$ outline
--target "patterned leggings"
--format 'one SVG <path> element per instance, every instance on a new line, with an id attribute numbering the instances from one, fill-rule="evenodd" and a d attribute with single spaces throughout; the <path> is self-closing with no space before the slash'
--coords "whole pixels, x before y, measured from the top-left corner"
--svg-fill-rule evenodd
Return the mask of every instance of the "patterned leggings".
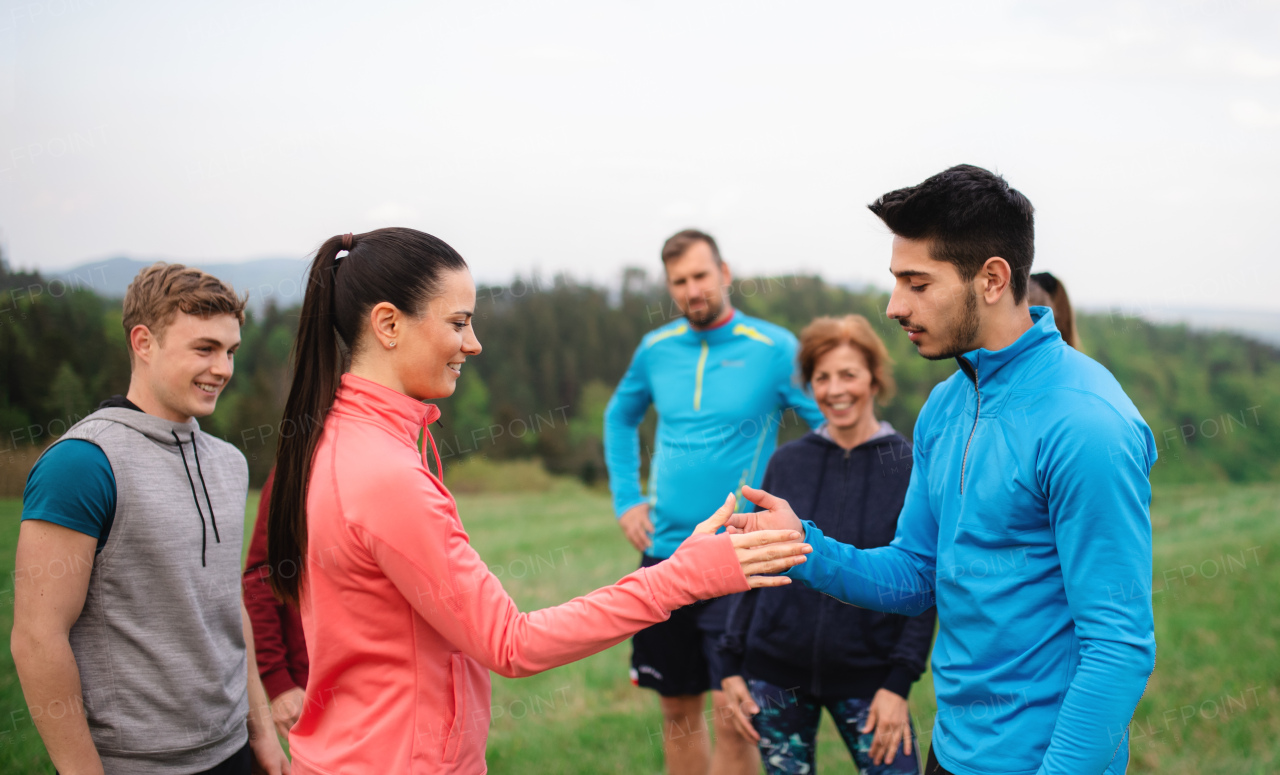
<path id="1" fill-rule="evenodd" d="M 810 775 L 816 771 L 815 756 L 815 742 L 823 703 L 817 698 L 795 689 L 783 689 L 763 681 L 752 679 L 748 682 L 751 696 L 761 710 L 751 721 L 761 737 L 759 747 L 767 775 Z M 900 746 L 892 764 L 873 765 L 869 753 L 873 736 L 870 732 L 864 734 L 858 731 L 866 720 L 872 700 L 850 698 L 824 703 L 862 775 L 917 775 L 919 768 L 914 725 L 911 729 L 913 743 L 911 755 L 906 755 Z"/>

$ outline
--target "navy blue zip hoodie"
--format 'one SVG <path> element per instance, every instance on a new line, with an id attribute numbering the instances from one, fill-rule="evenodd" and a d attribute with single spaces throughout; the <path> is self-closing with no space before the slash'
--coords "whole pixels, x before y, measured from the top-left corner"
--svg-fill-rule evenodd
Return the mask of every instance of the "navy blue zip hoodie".
<path id="1" fill-rule="evenodd" d="M 720 646 L 725 675 L 747 675 L 785 688 L 796 687 L 821 699 L 870 698 L 883 687 L 907 698 L 910 687 L 924 671 L 934 631 L 936 614 L 932 607 L 914 618 L 856 607 L 797 584 L 783 587 L 759 589 L 733 596 Z M 848 451 L 814 431 L 805 436 L 778 449 L 768 465 L 761 488 L 788 501 L 799 518 L 813 520 L 825 535 L 861 548 L 887 546 L 894 537 L 911 474 L 913 448 L 896 432 L 876 437 Z"/>

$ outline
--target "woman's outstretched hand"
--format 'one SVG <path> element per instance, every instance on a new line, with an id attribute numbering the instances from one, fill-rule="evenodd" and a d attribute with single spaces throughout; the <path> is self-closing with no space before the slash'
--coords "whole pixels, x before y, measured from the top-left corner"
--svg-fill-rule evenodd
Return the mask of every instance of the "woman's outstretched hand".
<path id="1" fill-rule="evenodd" d="M 766 526 L 756 527 L 749 532 L 731 527 L 733 518 L 744 516 L 755 516 L 735 514 L 736 498 L 731 492 L 725 502 L 714 514 L 695 528 L 694 533 L 714 534 L 721 526 L 730 526 L 728 531 L 743 572 L 751 588 L 782 586 L 791 583 L 789 578 L 775 575 L 804 562 L 812 549 L 809 545 L 799 542 L 803 535 L 803 529 L 770 529 Z M 795 525 L 800 528 L 798 518 Z"/>

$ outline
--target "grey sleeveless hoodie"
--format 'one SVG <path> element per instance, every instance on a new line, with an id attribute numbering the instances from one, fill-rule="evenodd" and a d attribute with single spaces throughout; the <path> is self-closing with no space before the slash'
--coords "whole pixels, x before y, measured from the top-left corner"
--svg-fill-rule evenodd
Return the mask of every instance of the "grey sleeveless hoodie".
<path id="1" fill-rule="evenodd" d="M 101 408 L 76 424 L 60 439 L 84 439 L 103 449 L 116 479 L 117 501 L 114 521 L 104 547 L 95 557 L 83 611 L 70 632 L 70 643 L 79 669 L 89 728 L 108 775 L 195 772 L 210 768 L 231 756 L 247 743 L 247 666 L 241 619 L 241 553 L 248 475 L 246 460 L 234 446 L 201 432 L 195 419 L 180 424 L 127 408 Z"/>

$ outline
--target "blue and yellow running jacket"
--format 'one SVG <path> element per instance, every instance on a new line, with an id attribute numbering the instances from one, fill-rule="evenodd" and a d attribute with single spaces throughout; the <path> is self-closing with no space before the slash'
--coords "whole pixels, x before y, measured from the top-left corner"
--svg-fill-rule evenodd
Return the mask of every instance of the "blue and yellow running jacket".
<path id="1" fill-rule="evenodd" d="M 759 487 L 787 408 L 793 408 L 812 428 L 821 424 L 822 416 L 814 402 L 800 386 L 796 366 L 797 340 L 787 329 L 736 311 L 728 322 L 710 330 L 697 331 L 683 317 L 645 335 L 607 408 L 604 420 L 604 448 L 616 516 L 648 500 L 655 532 L 649 555 L 668 558 L 698 523 L 710 516 L 731 491 L 739 494 L 739 508 L 753 508 L 739 493 L 743 484 Z M 647 499 L 641 490 L 638 427 L 651 403 L 657 409 L 659 420 L 651 458 Z"/>

